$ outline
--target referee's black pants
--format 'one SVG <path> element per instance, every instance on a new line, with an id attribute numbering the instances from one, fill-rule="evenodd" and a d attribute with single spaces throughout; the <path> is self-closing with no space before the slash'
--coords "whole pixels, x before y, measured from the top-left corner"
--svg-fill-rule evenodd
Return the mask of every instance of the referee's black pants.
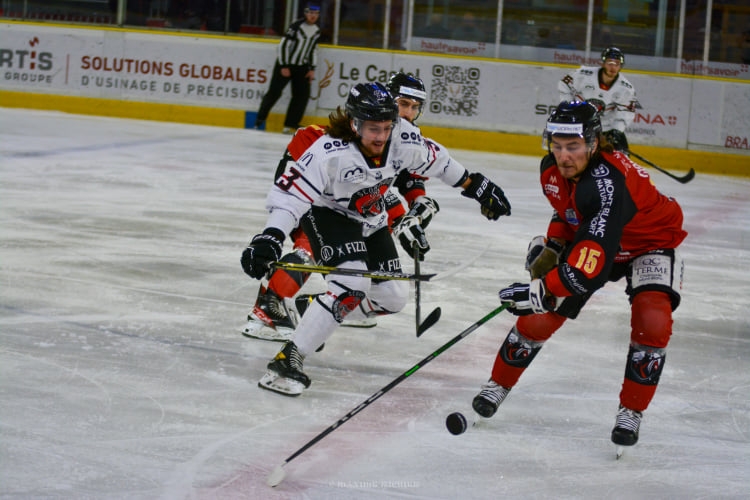
<path id="1" fill-rule="evenodd" d="M 268 89 L 261 102 L 256 119 L 256 127 L 266 120 L 271 109 L 277 102 L 287 84 L 291 81 L 291 99 L 288 106 L 284 123 L 284 127 L 288 127 L 294 130 L 299 127 L 301 121 L 303 116 L 310 96 L 311 86 L 310 82 L 306 77 L 308 70 L 308 66 L 290 66 L 291 77 L 287 78 L 281 75 L 281 67 L 277 62 L 274 67 L 270 83 Z"/>

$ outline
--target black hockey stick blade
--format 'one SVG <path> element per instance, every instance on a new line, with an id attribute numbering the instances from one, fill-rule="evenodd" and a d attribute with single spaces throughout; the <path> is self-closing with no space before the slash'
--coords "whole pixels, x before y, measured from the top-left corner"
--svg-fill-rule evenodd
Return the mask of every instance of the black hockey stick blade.
<path id="1" fill-rule="evenodd" d="M 441 313 L 441 309 L 442 308 L 438 307 L 432 311 L 419 326 L 417 330 L 416 336 L 419 338 L 425 331 L 433 326 L 440 319 Z"/>
<path id="2" fill-rule="evenodd" d="M 687 174 L 683 176 L 679 176 L 674 174 L 655 164 L 643 157 L 631 151 L 628 152 L 628 153 L 655 169 L 680 183 L 685 184 L 691 181 L 695 176 L 695 170 L 691 167 Z"/>
<path id="3" fill-rule="evenodd" d="M 428 281 L 433 278 L 437 274 L 415 274 L 382 271 L 342 268 L 331 266 L 302 264 L 279 261 L 272 263 L 272 267 L 279 269 L 311 273 L 348 275 L 353 276 L 359 276 L 373 279 L 388 280 L 421 281 Z"/>
<path id="4" fill-rule="evenodd" d="M 351 410 L 344 416 L 314 437 L 290 456 L 281 464 L 275 467 L 268 476 L 266 482 L 269 486 L 274 487 L 280 484 L 284 479 L 286 475 L 284 467 L 293 460 L 353 417 L 368 406 L 451 347 L 507 308 L 508 304 L 502 304 L 471 325 L 399 376 Z"/>

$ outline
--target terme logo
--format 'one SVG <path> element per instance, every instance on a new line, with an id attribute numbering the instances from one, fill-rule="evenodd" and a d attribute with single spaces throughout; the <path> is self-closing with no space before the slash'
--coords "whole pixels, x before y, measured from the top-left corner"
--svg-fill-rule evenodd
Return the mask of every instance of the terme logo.
<path id="1" fill-rule="evenodd" d="M 41 74 L 38 72 L 49 72 L 53 67 L 53 56 L 51 52 L 38 51 L 34 48 L 40 41 L 35 37 L 29 41 L 30 49 L 10 49 L 0 48 L 0 71 L 2 69 L 3 79 L 7 81 L 52 83 L 52 74 Z"/>

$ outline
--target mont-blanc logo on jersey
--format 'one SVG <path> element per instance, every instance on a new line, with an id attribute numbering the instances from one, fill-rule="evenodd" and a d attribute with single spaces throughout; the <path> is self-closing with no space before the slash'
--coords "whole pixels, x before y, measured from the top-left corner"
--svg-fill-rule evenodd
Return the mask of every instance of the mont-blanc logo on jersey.
<path id="1" fill-rule="evenodd" d="M 326 262 L 330 260 L 334 255 L 335 251 L 332 246 L 326 245 L 321 248 L 321 259 Z"/>
<path id="2" fill-rule="evenodd" d="M 328 141 L 324 144 L 324 149 L 327 151 L 335 149 L 339 149 L 344 148 L 348 146 L 348 142 L 335 139 L 334 140 Z"/>
<path id="3" fill-rule="evenodd" d="M 572 208 L 567 208 L 565 214 L 565 218 L 567 222 L 573 225 L 578 225 L 580 221 L 579 221 L 575 212 Z"/>
<path id="4" fill-rule="evenodd" d="M 366 176 L 364 169 L 359 166 L 343 170 L 340 174 L 340 182 L 345 183 L 357 183 L 361 182 L 365 180 Z"/>
<path id="5" fill-rule="evenodd" d="M 607 166 L 602 164 L 599 165 L 592 169 L 592 176 L 596 178 L 606 177 L 608 176 L 610 172 Z"/>

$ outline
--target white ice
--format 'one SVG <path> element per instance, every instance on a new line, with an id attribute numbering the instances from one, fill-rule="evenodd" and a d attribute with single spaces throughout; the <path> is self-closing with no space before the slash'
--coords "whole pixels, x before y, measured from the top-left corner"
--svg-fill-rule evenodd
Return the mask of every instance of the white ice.
<path id="1" fill-rule="evenodd" d="M 577 498 L 608 499 L 747 498 L 750 491 L 750 229 L 750 181 L 701 173 L 684 186 L 651 169 L 659 189 L 682 202 L 689 237 L 681 248 L 686 264 L 682 305 L 674 315 L 674 331 L 660 385 L 641 427 L 640 442 L 617 461 L 610 440 L 629 340 L 629 309 L 622 282 L 601 289 L 576 321 L 569 322 L 549 341 L 494 418 L 458 437 L 447 433 L 443 420 L 454 410 L 470 415 L 470 401 L 488 376 L 498 347 L 514 320 L 503 312 L 408 378 L 285 466 L 287 477 L 275 490 L 264 484 L 270 472 L 324 429 L 498 306 L 497 289 L 527 278 L 522 266 L 529 238 L 544 232 L 550 211 L 536 180 L 539 158 L 461 151 L 452 152 L 467 168 L 485 173 L 503 186 L 513 205 L 513 215 L 492 223 L 481 217 L 477 204 L 436 180 L 428 186 L 442 208 L 427 232 L 432 248 L 421 270 L 439 274 L 422 288 L 422 315 L 441 306 L 442 319 L 417 340 L 414 329 L 414 303 L 368 330 L 338 329 L 321 353 L 309 356 L 304 367 L 314 383 L 299 399 L 264 392 L 255 385 L 281 344 L 248 339 L 239 334 L 259 284 L 242 273 L 238 259 L 245 244 L 265 223 L 264 199 L 288 136 L 253 131 L 0 109 L 0 498 L 153 499 L 336 499 Z M 323 288 L 317 275 L 305 287 L 312 292 Z"/>

